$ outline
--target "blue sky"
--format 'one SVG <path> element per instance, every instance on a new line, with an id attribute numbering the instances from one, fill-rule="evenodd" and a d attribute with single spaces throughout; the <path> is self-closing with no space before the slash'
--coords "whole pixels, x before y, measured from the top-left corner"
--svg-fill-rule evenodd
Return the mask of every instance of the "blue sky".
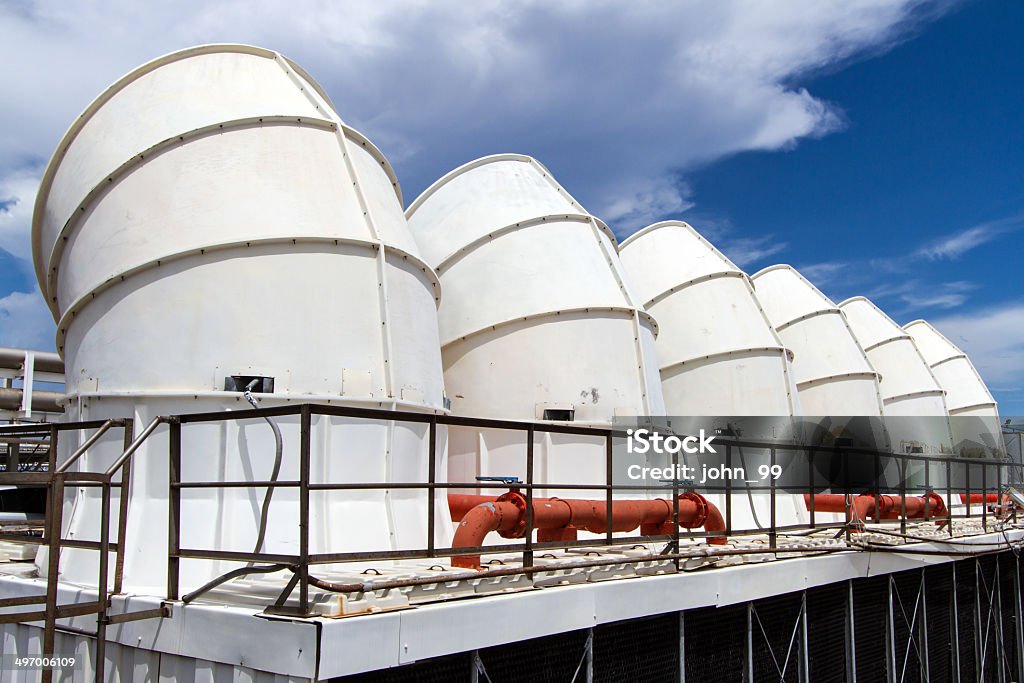
<path id="1" fill-rule="evenodd" d="M 1019 271 L 1024 220 L 1024 90 L 1019 84 L 1024 58 L 1016 33 L 1024 22 L 1022 2 L 991 1 L 853 0 L 849 2 L 712 0 L 665 3 L 446 2 L 346 3 L 344 11 L 330 3 L 154 1 L 142 10 L 127 0 L 72 5 L 55 0 L 19 4 L 0 1 L 0 56 L 20 67 L 0 73 L 0 344 L 53 348 L 53 325 L 35 289 L 27 243 L 32 201 L 42 168 L 67 125 L 109 82 L 158 54 L 205 42 L 248 42 L 280 50 L 304 66 L 328 90 L 344 119 L 374 139 L 395 166 L 408 202 L 439 176 L 461 163 L 486 154 L 513 151 L 535 155 L 592 211 L 606 220 L 620 237 L 661 218 L 684 217 L 750 272 L 779 261 L 796 265 L 835 300 L 866 293 L 901 323 L 925 316 L 967 350 L 999 398 L 1004 415 L 1024 414 L 1024 298 Z"/>

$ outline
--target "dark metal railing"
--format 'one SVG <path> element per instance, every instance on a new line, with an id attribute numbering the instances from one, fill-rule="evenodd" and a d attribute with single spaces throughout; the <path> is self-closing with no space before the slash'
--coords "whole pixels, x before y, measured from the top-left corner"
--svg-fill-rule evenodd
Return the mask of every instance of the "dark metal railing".
<path id="1" fill-rule="evenodd" d="M 617 485 L 614 481 L 614 438 L 625 438 L 625 431 L 614 426 L 591 426 L 460 417 L 436 414 L 312 404 L 299 405 L 157 417 L 135 438 L 132 419 L 0 427 L 0 437 L 46 439 L 49 466 L 46 472 L 0 472 L 0 485 L 47 487 L 48 497 L 42 538 L 0 531 L 0 540 L 35 542 L 49 549 L 46 595 L 0 599 L 0 608 L 44 603 L 45 611 L 0 614 L 0 623 L 44 620 L 44 652 L 52 654 L 56 620 L 76 615 L 97 613 L 97 675 L 101 677 L 107 624 L 168 615 L 166 608 L 108 616 L 109 595 L 122 592 L 132 462 L 142 444 L 165 424 L 168 429 L 168 487 L 167 600 L 180 600 L 180 566 L 183 559 L 270 563 L 292 571 L 294 575 L 269 611 L 305 616 L 311 615 L 310 585 L 327 585 L 309 574 L 313 565 L 374 560 L 398 560 L 501 553 L 521 553 L 521 566 L 490 570 L 485 575 L 534 574 L 545 569 L 534 562 L 536 553 L 543 550 L 666 542 L 663 552 L 643 559 L 660 559 L 678 564 L 689 555 L 681 551 L 682 538 L 768 534 L 767 552 L 777 552 L 779 533 L 811 529 L 834 529 L 849 536 L 855 521 L 848 501 L 844 521 L 820 523 L 812 495 L 822 487 L 815 479 L 815 459 L 825 454 L 842 461 L 842 478 L 848 495 L 852 459 L 873 458 L 875 475 L 869 495 L 899 494 L 903 502 L 900 517 L 893 521 L 906 534 L 906 497 L 910 492 L 930 493 L 933 468 L 943 470 L 948 503 L 945 523 L 952 537 L 954 519 L 976 517 L 978 504 L 971 505 L 971 493 L 1001 493 L 1009 471 L 1016 467 L 1014 481 L 1024 480 L 1021 464 L 1001 460 L 881 452 L 842 446 L 808 446 L 795 443 L 750 441 L 726 436 L 716 436 L 716 445 L 725 445 L 725 467 L 733 468 L 735 448 L 767 450 L 773 466 L 782 452 L 806 458 L 808 481 L 798 489 L 810 494 L 809 524 L 779 525 L 776 501 L 780 492 L 774 479 L 766 485 L 746 485 L 748 490 L 769 492 L 770 513 L 767 528 L 734 529 L 735 484 L 728 478 L 721 485 L 701 486 L 701 492 L 724 494 L 724 532 L 684 531 L 680 529 L 679 495 L 692 487 L 675 478 L 661 490 L 672 493 L 672 534 L 616 536 L 611 529 L 614 494 L 654 489 L 649 485 Z M 512 484 L 527 498 L 523 542 L 452 549 L 437 547 L 435 510 L 438 494 L 454 489 L 508 490 L 509 485 L 482 481 L 462 482 L 438 481 L 438 426 L 517 431 L 525 436 L 525 481 Z M 181 547 L 182 489 L 290 488 L 298 490 L 298 553 L 288 554 Z M 315 415 L 427 425 L 427 477 L 420 482 L 311 482 L 312 421 Z M 182 428 L 187 425 L 290 416 L 299 416 L 298 479 L 271 481 L 183 481 Z M 404 490 L 425 490 L 427 532 L 423 547 L 396 550 L 312 552 L 310 541 L 310 494 L 317 491 Z M 603 537 L 539 542 L 534 540 L 533 498 L 537 489 L 594 491 L 605 499 L 607 525 Z M 584 484 L 535 481 L 535 442 L 537 434 L 562 434 L 603 438 L 604 482 Z M 61 547 L 96 550 L 100 553 L 97 601 L 85 604 L 57 605 L 57 580 Z M 61 538 L 64 489 L 68 487 L 102 487 L 100 537 L 97 541 Z M 102 473 L 71 469 L 110 429 L 123 428 L 123 453 Z M 94 430 L 64 462 L 57 463 L 58 438 L 61 432 Z M 901 475 L 896 488 L 882 485 L 882 457 L 897 461 Z M 113 487 L 120 489 L 116 541 L 110 539 L 111 498 Z M 924 481 L 921 486 L 907 486 L 907 467 L 923 463 Z M 963 513 L 954 513 L 953 494 L 964 492 L 967 496 Z M 108 592 L 110 553 L 115 561 L 113 590 Z M 610 561 L 588 559 L 578 563 L 580 567 L 605 565 Z M 986 525 L 991 505 L 982 501 L 980 515 Z M 980 488 L 974 488 L 970 473 L 980 467 Z M 954 490 L 953 480 L 960 469 L 965 485 Z M 286 602 L 297 587 L 297 607 L 287 607 Z M 679 452 L 672 453 L 673 471 L 678 471 Z M 808 552 L 830 552 L 834 550 L 812 549 Z"/>

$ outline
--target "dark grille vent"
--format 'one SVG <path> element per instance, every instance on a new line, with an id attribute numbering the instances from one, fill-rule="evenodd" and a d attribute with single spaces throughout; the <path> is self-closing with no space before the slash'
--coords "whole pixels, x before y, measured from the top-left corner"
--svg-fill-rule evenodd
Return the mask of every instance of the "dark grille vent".
<path id="1" fill-rule="evenodd" d="M 990 681 L 995 682 L 999 681 L 998 670 L 1000 663 L 999 655 L 1001 650 L 999 643 L 997 595 L 992 594 L 997 580 L 996 571 L 996 557 L 990 556 L 978 557 L 979 578 L 977 598 L 980 602 L 980 613 L 981 619 L 980 634 L 983 640 L 984 647 L 982 651 L 981 662 L 983 674 L 980 679 L 986 682 Z"/>
<path id="2" fill-rule="evenodd" d="M 927 634 L 929 673 L 931 683 L 949 683 L 955 680 L 953 664 L 952 621 L 952 566 L 947 563 L 926 568 L 926 593 L 928 621 Z"/>
<path id="3" fill-rule="evenodd" d="M 1002 616 L 1002 637 L 1004 651 L 1003 664 L 1006 680 L 1020 681 L 1021 672 L 1017 672 L 1018 654 L 1017 649 L 1015 604 L 1016 598 L 1014 578 L 1014 573 L 1019 570 L 1016 557 L 1012 552 L 1001 553 L 998 557 L 1000 571 L 1000 600 Z"/>
<path id="4" fill-rule="evenodd" d="M 976 596 L 975 585 L 975 559 L 959 561 L 955 565 L 956 598 L 957 602 L 956 610 L 958 641 L 958 651 L 960 663 L 961 680 L 976 680 L 977 665 L 975 635 L 975 623 L 977 616 L 975 600 Z"/>
<path id="5" fill-rule="evenodd" d="M 493 647 L 479 651 L 480 657 L 487 674 L 487 679 L 481 675 L 480 680 L 485 681 L 489 678 L 492 683 L 564 683 L 571 681 L 584 654 L 587 632 L 581 630 Z M 583 681 L 582 669 L 577 681 Z"/>
<path id="6" fill-rule="evenodd" d="M 678 612 L 667 615 L 613 623 L 596 627 L 594 631 L 593 653 L 594 683 L 616 683 L 620 681 L 641 681 L 653 683 L 678 681 L 679 621 Z"/>
<path id="7" fill-rule="evenodd" d="M 888 576 L 854 580 L 854 624 L 856 655 L 857 681 L 886 681 L 886 630 L 888 594 Z"/>
<path id="8" fill-rule="evenodd" d="M 752 653 L 754 677 L 755 683 L 769 682 L 776 683 L 797 683 L 799 679 L 801 633 L 797 622 L 801 607 L 801 594 L 795 593 L 756 601 L 754 605 L 756 613 L 753 617 L 752 630 Z M 794 638 L 794 628 L 798 629 Z"/>
<path id="9" fill-rule="evenodd" d="M 893 616 L 895 655 L 897 679 L 910 683 L 919 683 L 922 679 L 922 663 L 919 655 L 923 647 L 921 636 L 922 606 L 918 599 L 922 574 L 917 570 L 897 573 L 892 576 L 895 586 L 893 597 Z M 913 630 L 909 627 L 913 623 Z M 916 607 L 916 618 L 914 612 Z"/>
<path id="10" fill-rule="evenodd" d="M 810 679 L 816 683 L 844 683 L 846 679 L 846 631 L 848 583 L 842 582 L 835 584 L 812 589 L 807 591 L 808 609 L 808 639 Z"/>
<path id="11" fill-rule="evenodd" d="M 684 623 L 686 680 L 704 683 L 735 683 L 743 680 L 746 657 L 746 643 L 747 621 L 745 604 L 720 608 L 704 608 L 685 612 Z"/>

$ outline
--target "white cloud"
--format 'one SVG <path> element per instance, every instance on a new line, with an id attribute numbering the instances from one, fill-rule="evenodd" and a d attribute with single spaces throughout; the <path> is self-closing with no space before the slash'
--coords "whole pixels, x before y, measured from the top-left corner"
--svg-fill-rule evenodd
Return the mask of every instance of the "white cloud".
<path id="1" fill-rule="evenodd" d="M 968 313 L 931 320 L 932 324 L 970 357 L 985 381 L 994 391 L 1019 392 L 1019 388 L 1024 382 L 1024 302 L 1013 302 Z M 1024 407 L 1024 401 L 1018 395 L 1013 402 L 1018 411 Z M 1005 411 L 1008 416 L 1013 413 Z"/>
<path id="2" fill-rule="evenodd" d="M 6 174 L 0 174 L 0 248 L 26 261 L 31 259 L 31 248 L 29 236 L 34 201 L 39 182 L 40 171 L 34 168 L 12 170 Z"/>
<path id="3" fill-rule="evenodd" d="M 721 250 L 729 259 L 742 268 L 755 264 L 786 249 L 788 244 L 778 240 L 772 235 L 756 238 L 738 238 L 727 241 L 721 246 Z"/>
<path id="4" fill-rule="evenodd" d="M 844 262 L 832 261 L 830 262 L 822 262 L 800 266 L 796 269 L 820 289 L 834 281 L 839 275 L 844 273 L 848 270 L 849 264 Z"/>
<path id="5" fill-rule="evenodd" d="M 41 350 L 54 350 L 56 328 L 50 312 L 44 303 L 41 293 L 37 290 L 31 293 L 14 292 L 0 298 L 0 346 Z"/>
<path id="6" fill-rule="evenodd" d="M 840 125 L 842 113 L 792 82 L 796 76 L 889 47 L 930 16 L 923 0 L 860 0 L 840 3 L 695 0 L 686 3 L 550 2 L 350 2 L 155 2 L 70 3 L 45 0 L 30 5 L 0 5 L 0 51 L 15 68 L 0 73 L 0 166 L 47 159 L 62 132 L 94 96 L 123 73 L 158 54 L 202 42 L 237 41 L 261 44 L 287 53 L 323 83 L 345 118 L 371 136 L 393 160 L 410 197 L 458 163 L 492 152 L 519 151 L 537 155 L 584 204 L 621 222 L 620 234 L 687 207 L 689 197 L 670 180 L 678 171 L 739 151 L 790 147 L 803 137 L 823 135 Z"/>
<path id="7" fill-rule="evenodd" d="M 1013 230 L 1020 226 L 1024 218 L 1016 216 L 1000 220 L 980 224 L 943 237 L 920 248 L 914 255 L 932 260 L 948 259 L 952 260 L 975 248 L 991 241 L 1005 233 Z"/>

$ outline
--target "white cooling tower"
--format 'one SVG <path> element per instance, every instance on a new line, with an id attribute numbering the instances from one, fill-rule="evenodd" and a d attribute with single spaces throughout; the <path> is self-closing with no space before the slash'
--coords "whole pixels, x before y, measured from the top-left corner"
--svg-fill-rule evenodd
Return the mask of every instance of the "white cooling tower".
<path id="1" fill-rule="evenodd" d="M 925 320 L 916 320 L 904 326 L 904 330 L 913 338 L 923 357 L 946 394 L 955 450 L 959 455 L 970 456 L 991 454 L 1000 455 L 1004 452 L 997 404 L 967 355 Z"/>
<path id="2" fill-rule="evenodd" d="M 637 292 L 645 308 L 660 322 L 656 348 L 667 411 L 670 415 L 773 416 L 792 416 L 800 413 L 786 349 L 772 328 L 755 297 L 749 277 L 689 225 L 678 220 L 653 224 L 629 237 L 620 245 L 620 256 L 632 288 Z"/>
<path id="3" fill-rule="evenodd" d="M 407 210 L 410 228 L 427 260 L 440 276 L 445 294 L 439 313 L 445 381 L 454 414 L 528 420 L 547 419 L 607 424 L 616 416 L 661 415 L 665 410 L 654 355 L 655 324 L 626 287 L 612 234 L 603 223 L 586 212 L 536 159 L 519 155 L 497 155 L 473 161 L 447 174 L 424 192 Z M 478 474 L 525 477 L 522 435 L 452 429 L 450 435 L 450 479 L 468 481 Z M 538 436 L 537 481 L 603 480 L 603 457 L 591 450 L 600 440 Z M 558 457 L 548 453 L 559 447 Z"/>
<path id="4" fill-rule="evenodd" d="M 801 404 L 807 416 L 855 416 L 880 417 L 882 413 L 878 376 L 853 334 L 841 310 L 791 266 L 777 265 L 762 270 L 752 276 L 757 298 L 785 346 L 794 352 L 793 365 Z"/>
<path id="5" fill-rule="evenodd" d="M 952 453 L 952 442 L 945 399 L 945 393 L 921 355 L 912 337 L 867 298 L 859 296 L 845 300 L 839 306 L 846 316 L 850 327 L 872 365 L 880 375 L 880 390 L 886 422 L 894 448 L 900 452 Z"/>
<path id="6" fill-rule="evenodd" d="M 660 325 L 656 346 L 667 413 L 673 417 L 673 427 L 689 433 L 699 426 L 741 425 L 744 437 L 754 440 L 794 438 L 792 417 L 801 414 L 788 353 L 756 300 L 750 278 L 686 222 L 666 221 L 653 224 L 632 235 L 620 245 L 620 256 L 631 286 Z M 733 497 L 733 528 L 753 528 L 758 522 L 763 527 L 770 515 L 770 498 L 766 493 L 750 497 L 756 502 L 756 514 L 750 514 L 747 496 L 741 493 Z M 778 523 L 796 523 L 807 516 L 801 497 L 779 497 Z M 768 458 L 767 450 L 740 449 L 744 468 L 754 472 L 754 463 Z M 716 424 L 705 424 L 699 416 L 716 417 Z M 708 496 L 719 505 L 725 505 L 721 495 Z M 757 419 L 733 420 L 744 416 Z"/>
<path id="7" fill-rule="evenodd" d="M 190 49 L 159 58 L 124 76 L 90 105 L 65 134 L 43 176 L 33 223 L 34 259 L 42 290 L 58 322 L 58 344 L 67 364 L 68 420 L 134 416 L 138 430 L 158 415 L 248 408 L 239 390 L 258 377 L 263 407 L 306 401 L 434 412 L 443 408 L 443 390 L 436 315 L 439 285 L 407 230 L 397 181 L 385 157 L 364 137 L 343 123 L 320 87 L 296 65 L 276 52 L 249 46 L 217 45 Z M 313 481 L 424 481 L 427 472 L 426 425 L 357 424 L 342 418 L 313 417 Z M 313 553 L 423 546 L 426 533 L 426 493 L 324 492 L 311 498 Z M 167 440 L 161 429 L 135 455 L 124 583 L 131 589 L 163 586 L 168 539 L 151 531 L 167 527 Z M 183 427 L 183 477 L 194 480 L 269 479 L 275 452 L 271 429 L 261 420 Z M 183 547 L 251 551 L 255 540 L 263 491 L 194 489 L 182 494 Z M 265 552 L 296 553 L 297 491 L 282 487 L 273 496 Z M 82 491 L 69 519 L 69 536 L 97 538 L 98 498 Z M 283 480 L 297 479 L 298 416 L 277 418 L 284 436 Z M 79 551 L 65 554 L 62 572 L 72 581 L 95 582 L 95 552 Z M 181 566 L 184 588 L 219 574 L 226 564 L 188 560 Z M 84 469 L 101 472 L 122 449 L 111 439 L 89 450 Z M 440 529 L 449 527 L 443 499 L 436 507 Z"/>

